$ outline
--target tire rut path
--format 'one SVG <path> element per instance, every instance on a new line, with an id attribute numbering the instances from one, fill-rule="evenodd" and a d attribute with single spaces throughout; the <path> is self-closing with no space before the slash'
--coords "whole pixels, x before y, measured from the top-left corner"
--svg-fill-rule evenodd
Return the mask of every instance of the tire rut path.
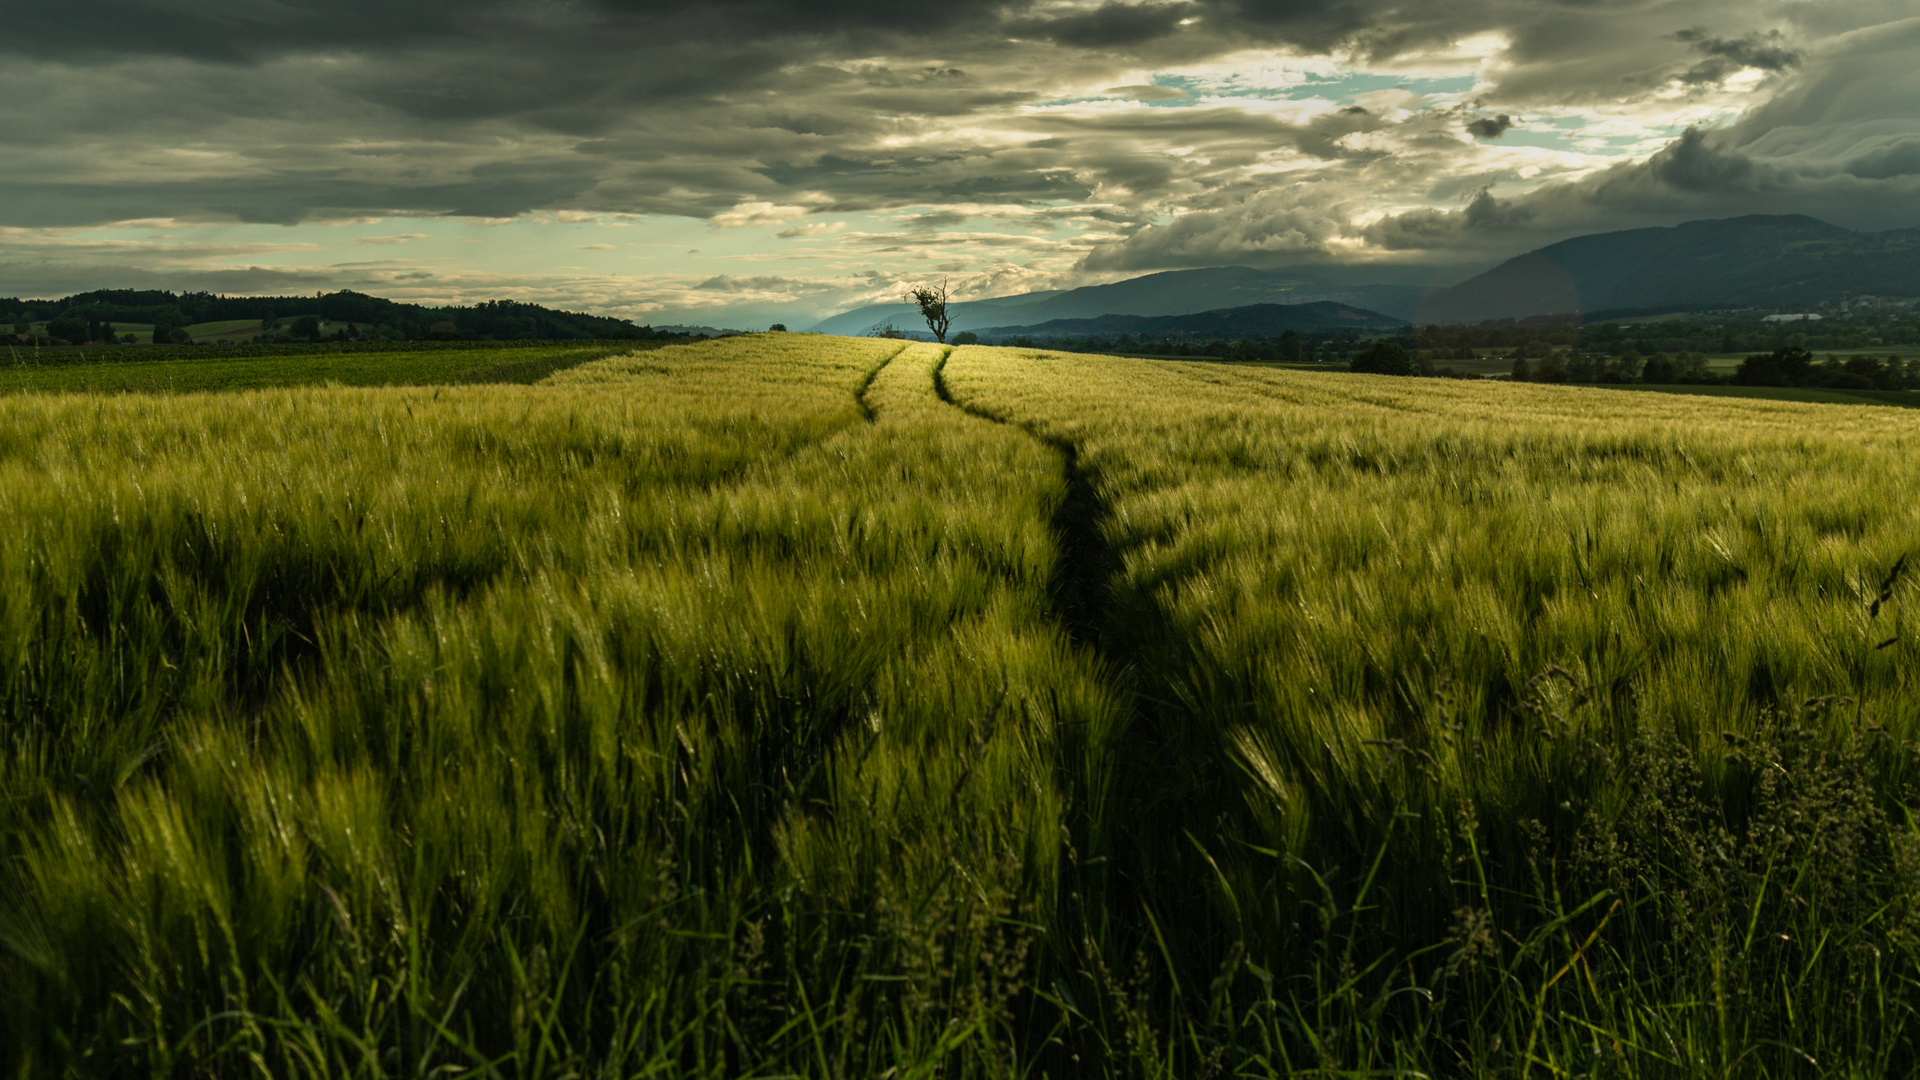
<path id="1" fill-rule="evenodd" d="M 954 351 L 950 347 L 933 369 L 934 391 L 941 401 L 979 419 L 1017 429 L 1052 449 L 1059 458 L 1066 491 L 1048 524 L 1058 549 L 1048 584 L 1055 615 L 1073 643 L 1111 660 L 1123 659 L 1106 655 L 1113 643 L 1105 631 L 1111 589 L 1123 566 L 1118 553 L 1108 541 L 1105 526 L 1112 516 L 1111 509 L 1099 491 L 1091 472 L 1082 466 L 1078 447 L 1071 441 L 956 399 L 945 381 L 945 366 Z"/>
<path id="2" fill-rule="evenodd" d="M 864 420 L 870 424 L 877 420 L 877 412 L 868 400 L 867 396 L 882 371 L 907 351 L 911 344 L 904 344 L 868 371 L 854 392 L 855 400 Z"/>

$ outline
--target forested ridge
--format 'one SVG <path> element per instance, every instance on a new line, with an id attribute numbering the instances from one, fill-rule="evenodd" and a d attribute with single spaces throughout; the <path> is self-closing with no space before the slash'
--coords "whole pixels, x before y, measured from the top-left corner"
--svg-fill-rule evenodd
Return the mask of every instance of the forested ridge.
<path id="1" fill-rule="evenodd" d="M 175 326 L 241 319 L 289 319 L 306 316 L 373 329 L 384 327 L 396 338 L 422 338 L 436 333 L 491 340 L 600 338 L 644 337 L 640 328 L 623 319 L 557 310 L 513 300 L 490 301 L 471 306 L 429 306 L 400 302 L 348 290 L 310 296 L 226 296 L 203 292 L 178 293 L 155 290 L 101 289 L 53 300 L 0 298 L 0 322 L 13 324 L 65 318 Z"/>

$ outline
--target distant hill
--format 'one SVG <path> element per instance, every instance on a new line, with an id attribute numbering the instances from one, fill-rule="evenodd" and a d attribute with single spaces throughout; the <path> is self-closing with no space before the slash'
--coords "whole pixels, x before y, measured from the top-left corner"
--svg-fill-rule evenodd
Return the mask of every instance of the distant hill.
<path id="1" fill-rule="evenodd" d="M 889 324 L 905 332 L 924 328 L 916 306 L 905 303 L 863 306 L 831 317 L 809 328 L 813 333 L 862 336 Z M 984 326 L 997 321 L 1005 321 L 1012 310 L 1033 305 L 1063 294 L 1057 289 L 1013 296 L 958 303 L 951 306 L 955 321 L 954 330 L 962 330 Z"/>
<path id="2" fill-rule="evenodd" d="M 1920 297 L 1920 228 L 1862 234 L 1803 215 L 1739 217 L 1581 236 L 1524 254 L 1445 289 L 1423 283 L 1447 279 L 1445 269 L 1383 266 L 1305 266 L 1282 270 L 1227 267 L 1161 272 L 1110 284 L 955 304 L 953 329 L 984 333 L 1111 316 L 1156 317 L 1257 306 L 1330 302 L 1418 323 L 1471 323 L 1490 319 L 1713 307 L 1792 308 L 1839 300 L 1845 295 Z M 814 327 L 818 332 L 860 335 L 889 323 L 905 331 L 921 328 L 916 309 L 906 304 L 883 304 L 848 311 Z"/>
<path id="3" fill-rule="evenodd" d="M 1322 301 L 1302 304 L 1255 304 L 1183 315 L 1157 316 L 1108 315 L 1095 318 L 1056 319 L 1033 325 L 992 327 L 976 332 L 986 339 L 1022 337 L 1037 339 L 1113 335 L 1186 336 L 1215 339 L 1275 336 L 1290 330 L 1302 333 L 1323 333 L 1342 330 L 1390 330 L 1406 325 L 1406 320 L 1333 302 Z"/>
<path id="4" fill-rule="evenodd" d="M 1433 272 L 1333 267 L 1280 270 L 1225 267 L 1162 272 L 1110 284 L 952 304 L 953 329 L 979 331 L 1000 326 L 1031 326 L 1059 319 L 1085 319 L 1110 315 L 1167 316 L 1262 304 L 1339 303 L 1410 319 L 1426 289 L 1419 285 L 1366 280 L 1371 275 L 1399 273 L 1424 276 Z M 905 331 L 922 327 L 916 308 L 906 303 L 866 306 L 837 315 L 811 328 L 817 333 L 864 335 L 888 322 Z"/>
<path id="5" fill-rule="evenodd" d="M 1690 307 L 1788 307 L 1838 300 L 1843 293 L 1907 297 L 1920 295 L 1920 229 L 1861 234 L 1804 215 L 1743 217 L 1582 236 L 1521 255 L 1462 283 L 1427 295 L 1412 314 L 1421 323 L 1457 323 L 1552 314 Z"/>
<path id="6" fill-rule="evenodd" d="M 1374 271 L 1366 268 L 1264 271 L 1239 266 L 1156 273 L 1125 281 L 1073 290 L 1018 309 L 1021 322 L 1031 325 L 1055 319 L 1095 318 L 1106 315 L 1169 316 L 1262 305 L 1289 305 L 1328 302 L 1399 316 L 1412 312 L 1424 290 L 1418 285 L 1356 282 L 1347 279 Z"/>
<path id="7" fill-rule="evenodd" d="M 309 314 L 331 323 L 351 324 L 369 329 L 385 325 L 401 337 L 420 338 L 436 332 L 437 324 L 450 324 L 459 337 L 486 340 L 617 338 L 648 336 L 648 332 L 623 319 L 549 309 L 539 305 L 503 300 L 468 306 L 435 307 L 404 303 L 350 291 L 314 296 L 282 297 L 242 297 L 146 290 L 98 290 L 54 300 L 0 299 L 0 323 L 31 322 L 69 316 L 100 318 L 116 323 L 187 325 L 273 318 L 288 320 Z"/>

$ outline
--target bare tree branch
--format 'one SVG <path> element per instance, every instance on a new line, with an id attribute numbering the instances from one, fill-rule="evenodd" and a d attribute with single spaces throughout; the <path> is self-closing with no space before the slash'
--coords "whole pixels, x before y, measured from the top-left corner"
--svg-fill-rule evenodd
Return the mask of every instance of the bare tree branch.
<path id="1" fill-rule="evenodd" d="M 921 314 L 939 343 L 944 344 L 951 320 L 948 310 L 949 295 L 947 282 L 944 277 L 939 287 L 918 286 L 909 291 L 908 299 L 918 305 Z"/>

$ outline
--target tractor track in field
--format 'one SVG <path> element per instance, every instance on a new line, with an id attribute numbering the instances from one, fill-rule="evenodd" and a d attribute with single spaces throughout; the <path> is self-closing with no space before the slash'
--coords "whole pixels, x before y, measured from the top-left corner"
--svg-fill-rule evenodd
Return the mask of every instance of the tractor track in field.
<path id="1" fill-rule="evenodd" d="M 1083 933 L 1108 935 L 1115 955 L 1136 955 L 1161 941 L 1152 925 L 1155 911 L 1184 921 L 1197 941 L 1227 941 L 1236 929 L 1212 918 L 1207 883 L 1220 871 L 1194 838 L 1219 836 L 1223 822 L 1195 809 L 1218 806 L 1221 791 L 1235 791 L 1239 781 L 1217 730 L 1183 711 L 1156 673 L 1165 671 L 1171 657 L 1162 654 L 1168 637 L 1177 633 L 1153 599 L 1127 595 L 1121 551 L 1108 537 L 1115 511 L 1099 488 L 1097 472 L 1083 463 L 1080 448 L 1070 439 L 955 399 L 944 378 L 945 356 L 934 368 L 935 392 L 942 401 L 980 419 L 1017 428 L 1057 453 L 1066 489 L 1048 524 L 1058 550 L 1048 583 L 1051 612 L 1072 645 L 1098 665 L 1101 678 L 1125 716 L 1098 752 L 1106 764 L 1096 802 L 1081 802 L 1067 813 L 1072 844 L 1062 871 L 1062 894 L 1098 897 L 1104 910 L 1147 913 L 1128 928 L 1081 926 Z M 1067 971 L 1059 977 L 1095 995 L 1098 988 Z M 1194 971 L 1218 971 L 1219 954 L 1202 950 L 1206 962 Z M 1070 1053 L 1094 1053 L 1092 1043 Z M 1065 921 L 1079 917 L 1063 909 Z M 1090 789 L 1076 798 L 1095 798 Z"/>
<path id="2" fill-rule="evenodd" d="M 1100 898 L 1106 910 L 1180 913 L 1183 917 L 1206 910 L 1205 882 L 1210 864 L 1191 859 L 1191 835 L 1208 835 L 1209 825 L 1184 813 L 1183 794 L 1220 783 L 1218 746 L 1196 746 L 1195 732 L 1143 688 L 1152 630 L 1143 631 L 1138 620 L 1153 613 L 1132 611 L 1120 590 L 1124 561 L 1107 534 L 1114 513 L 1074 441 L 955 398 L 944 376 L 949 353 L 933 369 L 934 388 L 939 400 L 979 419 L 1017 429 L 1055 452 L 1066 489 L 1048 524 L 1057 549 L 1048 584 L 1050 613 L 1072 647 L 1094 663 L 1124 716 L 1106 743 L 1097 752 L 1109 765 L 1098 790 L 1076 789 L 1065 823 L 1072 838 L 1062 872 L 1062 895 Z M 1078 923 L 1082 914 L 1063 906 L 1059 917 L 1088 936 L 1116 934 L 1118 956 L 1152 947 L 1143 924 L 1127 930 Z M 1072 970 L 1061 970 L 1057 979 L 1094 996 L 1099 989 Z M 1060 1050 L 1067 1062 L 1098 1051 L 1091 1042 Z M 1070 785 L 1079 777 L 1068 765 L 1063 774 Z"/>
<path id="3" fill-rule="evenodd" d="M 1078 447 L 1074 443 L 955 399 L 945 381 L 944 368 L 954 349 L 948 348 L 933 370 L 934 391 L 941 401 L 979 419 L 1017 429 L 1053 450 L 1059 458 L 1066 491 L 1048 524 L 1057 549 L 1048 587 L 1055 615 L 1074 644 L 1104 656 L 1111 644 L 1105 632 L 1111 586 L 1121 569 L 1120 557 L 1106 539 L 1105 524 L 1111 517 L 1111 509 L 1099 492 L 1091 473 L 1081 465 Z"/>
<path id="4" fill-rule="evenodd" d="M 873 368 L 869 370 L 855 391 L 855 400 L 864 420 L 869 423 L 875 422 L 878 414 L 866 397 L 882 371 L 907 351 L 911 343 L 902 345 Z"/>

